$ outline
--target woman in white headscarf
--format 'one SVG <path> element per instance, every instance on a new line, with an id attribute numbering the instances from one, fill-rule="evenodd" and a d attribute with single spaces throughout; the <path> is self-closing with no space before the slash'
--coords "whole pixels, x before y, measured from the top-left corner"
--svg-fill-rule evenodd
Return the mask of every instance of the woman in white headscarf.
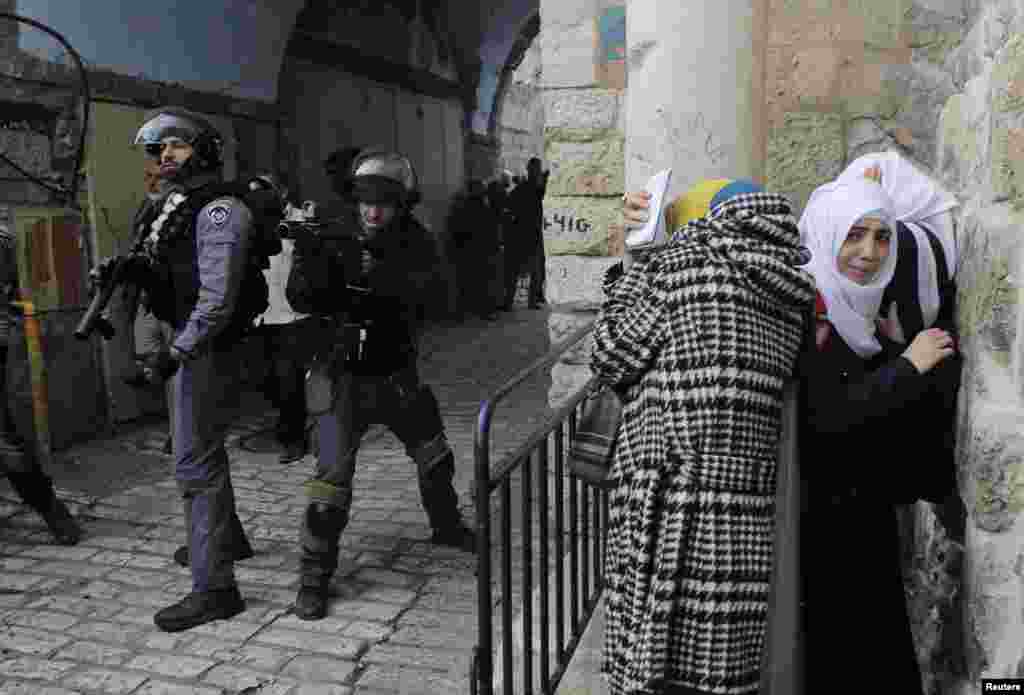
<path id="1" fill-rule="evenodd" d="M 862 178 L 824 185 L 814 192 L 800 222 L 801 236 L 813 255 L 807 268 L 817 281 L 818 293 L 816 348 L 807 359 L 801 444 L 801 472 L 805 483 L 801 557 L 807 639 L 807 692 L 851 693 L 884 692 L 921 693 L 921 682 L 907 615 L 900 565 L 896 506 L 945 488 L 941 443 L 930 417 L 944 382 L 936 377 L 943 365 L 956 361 L 953 337 L 940 327 L 923 330 L 907 346 L 896 342 L 880 328 L 883 295 L 896 270 L 899 248 L 891 213 L 893 203 L 878 184 Z M 914 441 L 913 454 L 905 458 L 892 444 L 898 441 Z"/>
<path id="2" fill-rule="evenodd" d="M 889 334 L 899 342 L 908 342 L 921 330 L 937 325 L 949 329 L 953 323 L 956 276 L 959 252 L 952 212 L 959 204 L 956 198 L 898 152 L 869 153 L 853 161 L 837 178 L 836 183 L 847 183 L 868 176 L 879 183 L 891 200 L 890 215 L 902 251 L 882 301 L 882 312 L 885 316 Z"/>

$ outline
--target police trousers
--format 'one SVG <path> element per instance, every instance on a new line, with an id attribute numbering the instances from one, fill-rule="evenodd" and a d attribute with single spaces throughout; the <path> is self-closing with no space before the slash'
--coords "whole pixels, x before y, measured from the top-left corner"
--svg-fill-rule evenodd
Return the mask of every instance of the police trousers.
<path id="1" fill-rule="evenodd" d="M 172 437 L 176 479 L 183 498 L 193 591 L 200 592 L 229 588 L 235 585 L 232 546 L 235 536 L 240 533 L 224 440 L 226 431 L 237 411 L 239 389 L 238 378 L 240 359 L 236 348 L 210 351 L 180 366 L 172 379 L 173 411 Z"/>
<path id="2" fill-rule="evenodd" d="M 461 521 L 457 497 L 452 481 L 454 476 L 454 457 L 447 441 L 436 398 L 429 387 L 420 383 L 415 365 L 389 375 L 372 376 L 341 373 L 335 384 L 335 400 L 333 409 L 317 418 L 319 456 L 314 476 L 304 484 L 310 504 L 327 505 L 331 510 L 329 519 L 309 513 L 305 517 L 301 534 L 304 560 L 318 560 L 326 574 L 333 572 L 336 561 L 338 539 L 347 524 L 351 504 L 356 455 L 362 438 L 371 424 L 384 424 L 397 436 L 417 468 L 421 498 L 432 528 L 449 529 Z"/>
<path id="3" fill-rule="evenodd" d="M 304 441 L 307 415 L 304 385 L 305 372 L 312 358 L 313 347 L 321 340 L 319 319 L 310 316 L 293 322 L 281 324 L 263 324 L 259 329 L 263 339 L 264 353 L 271 372 L 266 379 L 265 394 L 279 412 L 276 437 L 280 444 L 286 445 Z"/>

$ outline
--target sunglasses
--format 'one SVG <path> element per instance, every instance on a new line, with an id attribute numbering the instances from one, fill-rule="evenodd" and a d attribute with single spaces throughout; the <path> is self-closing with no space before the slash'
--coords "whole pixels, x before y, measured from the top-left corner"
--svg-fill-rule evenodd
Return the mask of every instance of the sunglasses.
<path id="1" fill-rule="evenodd" d="M 167 142 L 157 143 L 151 143 L 144 145 L 144 150 L 147 155 L 154 157 L 160 157 L 165 148 L 175 148 L 187 146 L 189 144 L 180 140 L 172 140 Z"/>

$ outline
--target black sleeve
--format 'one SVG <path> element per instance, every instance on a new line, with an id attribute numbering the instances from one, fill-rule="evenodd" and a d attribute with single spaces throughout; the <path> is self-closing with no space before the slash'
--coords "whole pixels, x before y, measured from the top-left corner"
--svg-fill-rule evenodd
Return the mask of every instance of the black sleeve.
<path id="1" fill-rule="evenodd" d="M 958 394 L 961 381 L 962 357 L 958 354 L 944 360 L 925 376 L 925 394 L 920 403 L 920 420 L 928 424 L 929 436 L 923 438 L 921 455 L 908 462 L 908 476 L 913 485 L 914 496 L 935 503 L 943 503 L 955 494 L 957 486 L 956 475 L 956 440 L 957 428 L 956 415 Z"/>
<path id="2" fill-rule="evenodd" d="M 854 381 L 848 381 L 845 373 L 831 365 L 823 353 L 811 357 L 814 362 L 807 377 L 807 395 L 808 425 L 819 434 L 844 434 L 863 427 L 876 420 L 889 418 L 922 397 L 928 383 L 907 358 L 901 356 L 889 361 L 873 372 L 866 374 Z"/>
<path id="3" fill-rule="evenodd" d="M 410 227 L 406 245 L 398 251 L 375 257 L 375 264 L 367 280 L 378 311 L 399 313 L 408 321 L 416 322 L 422 319 L 433 294 L 433 284 L 439 263 L 436 247 L 428 232 L 416 225 Z"/>
<path id="4" fill-rule="evenodd" d="M 358 251 L 353 248 L 354 244 L 330 240 L 306 244 L 296 244 L 292 265 L 286 284 L 285 292 L 287 300 L 294 310 L 301 313 L 325 315 L 345 310 L 349 297 L 345 284 L 352 279 L 353 263 L 358 263 Z"/>

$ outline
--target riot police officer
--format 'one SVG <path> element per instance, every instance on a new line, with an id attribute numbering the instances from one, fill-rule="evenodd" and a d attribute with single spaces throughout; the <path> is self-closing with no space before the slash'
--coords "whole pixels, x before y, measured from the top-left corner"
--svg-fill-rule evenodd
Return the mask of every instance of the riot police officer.
<path id="1" fill-rule="evenodd" d="M 289 302 L 302 312 L 340 316 L 341 330 L 336 332 L 328 369 L 330 380 L 329 409 L 317 418 L 319 457 L 314 477 L 305 484 L 308 500 L 301 532 L 300 586 L 293 611 L 301 619 L 316 620 L 326 616 L 329 582 L 337 566 L 339 538 L 349 519 L 356 454 L 362 437 L 371 424 L 383 423 L 399 438 L 417 469 L 422 502 L 433 530 L 432 542 L 474 551 L 474 535 L 461 519 L 454 484 L 454 456 L 447 441 L 437 401 L 431 389 L 420 381 L 417 366 L 416 330 L 424 314 L 428 287 L 437 268 L 437 252 L 431 236 L 410 213 L 420 197 L 416 176 L 410 161 L 397 153 L 371 149 L 362 151 L 353 161 L 347 186 L 351 204 L 335 224 L 347 229 L 333 236 L 357 239 L 298 243 L 287 290 Z M 308 383 L 315 383 L 315 369 Z"/>
<path id="2" fill-rule="evenodd" d="M 205 118 L 184 109 L 169 106 L 150 113 L 133 141 L 160 162 L 160 175 L 167 183 L 163 204 L 152 206 L 138 223 L 137 231 L 146 241 L 141 265 L 133 272 L 135 283 L 144 288 L 151 313 L 173 327 L 173 340 L 152 361 L 155 370 L 172 379 L 174 474 L 183 498 L 193 590 L 186 598 L 154 614 L 154 623 L 166 632 L 184 630 L 212 620 L 230 618 L 246 608 L 234 579 L 233 560 L 252 553 L 236 514 L 224 438 L 235 404 L 237 390 L 232 383 L 239 360 L 234 351 L 253 313 L 250 272 L 253 214 L 233 185 L 222 182 L 222 138 Z"/>

